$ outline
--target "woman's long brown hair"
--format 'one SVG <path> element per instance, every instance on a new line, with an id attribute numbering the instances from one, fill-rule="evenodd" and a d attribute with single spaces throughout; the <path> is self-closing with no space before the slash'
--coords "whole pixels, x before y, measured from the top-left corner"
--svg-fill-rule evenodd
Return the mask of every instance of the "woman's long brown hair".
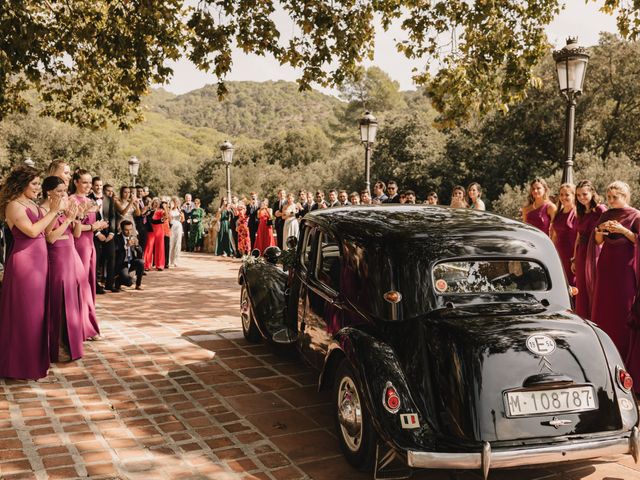
<path id="1" fill-rule="evenodd" d="M 0 218 L 4 220 L 5 218 L 5 213 L 8 203 L 18 198 L 25 190 L 32 180 L 40 175 L 37 169 L 27 166 L 20 166 L 13 169 L 8 175 L 0 188 Z"/>

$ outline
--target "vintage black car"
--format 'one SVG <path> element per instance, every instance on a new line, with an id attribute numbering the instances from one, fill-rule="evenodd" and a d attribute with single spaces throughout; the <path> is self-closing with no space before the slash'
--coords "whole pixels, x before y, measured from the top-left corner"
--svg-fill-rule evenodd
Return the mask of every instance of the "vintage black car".
<path id="1" fill-rule="evenodd" d="M 638 416 L 632 382 L 612 341 L 601 329 L 571 312 L 570 292 L 557 254 L 549 238 L 535 228 L 494 214 L 435 206 L 384 205 L 336 208 L 314 211 L 303 218 L 294 263 L 287 273 L 268 261 L 247 261 L 240 270 L 242 327 L 247 339 L 296 344 L 303 357 L 320 371 L 319 389 L 333 389 L 336 425 L 342 450 L 353 467 L 373 469 L 375 478 L 404 478 L 413 469 L 480 469 L 486 478 L 490 469 L 584 460 L 600 461 L 621 454 L 639 455 Z"/>

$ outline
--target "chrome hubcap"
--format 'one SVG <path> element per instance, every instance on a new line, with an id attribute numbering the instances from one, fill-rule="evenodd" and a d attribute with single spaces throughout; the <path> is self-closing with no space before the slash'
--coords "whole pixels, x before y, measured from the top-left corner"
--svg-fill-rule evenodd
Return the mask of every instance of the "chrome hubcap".
<path id="1" fill-rule="evenodd" d="M 241 319 L 243 327 L 245 331 L 249 331 L 251 324 L 251 320 L 250 305 L 247 291 L 245 286 L 243 285 L 242 289 L 240 307 Z"/>
<path id="2" fill-rule="evenodd" d="M 347 447 L 353 452 L 357 452 L 361 446 L 363 425 L 362 422 L 362 411 L 360 399 L 354 381 L 349 377 L 344 377 L 341 381 L 338 390 L 338 399 L 337 397 L 338 406 L 337 410 L 341 433 Z"/>

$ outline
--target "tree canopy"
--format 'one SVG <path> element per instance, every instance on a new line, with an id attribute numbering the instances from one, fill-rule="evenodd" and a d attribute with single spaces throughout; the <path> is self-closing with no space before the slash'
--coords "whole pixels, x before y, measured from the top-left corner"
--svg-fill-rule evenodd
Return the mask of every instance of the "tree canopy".
<path id="1" fill-rule="evenodd" d="M 467 118 L 475 111 L 486 112 L 519 101 L 534 78 L 532 69 L 544 56 L 548 49 L 544 28 L 560 10 L 560 0 L 525 2 L 518 0 L 438 0 L 434 1 L 416 0 L 201 0 L 193 7 L 180 0 L 70 0 L 6 0 L 0 3 L 0 120 L 12 112 L 26 112 L 33 103 L 27 92 L 35 90 L 40 98 L 41 113 L 82 126 L 97 128 L 113 122 L 123 129 L 140 118 L 139 102 L 152 83 L 165 83 L 172 74 L 167 62 L 186 54 L 197 67 L 213 73 L 219 80 L 218 94 L 226 93 L 224 79 L 233 67 L 233 47 L 260 55 L 271 55 L 279 62 L 300 69 L 299 87 L 304 90 L 315 84 L 336 87 L 357 76 L 362 61 L 373 56 L 376 21 L 386 29 L 398 22 L 406 37 L 398 41 L 398 50 L 407 57 L 422 59 L 428 67 L 436 61 L 442 68 L 432 78 L 427 71 L 416 73 L 415 82 L 426 87 L 445 123 Z M 635 38 L 640 30 L 637 1 L 602 0 L 605 11 L 618 14 L 620 33 Z M 282 11 L 292 20 L 284 28 L 276 24 L 276 11 Z"/>

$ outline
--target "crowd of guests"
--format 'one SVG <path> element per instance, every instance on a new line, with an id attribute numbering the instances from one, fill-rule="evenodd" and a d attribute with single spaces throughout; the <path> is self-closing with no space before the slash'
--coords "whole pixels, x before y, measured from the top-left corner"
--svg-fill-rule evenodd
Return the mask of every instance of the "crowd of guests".
<path id="1" fill-rule="evenodd" d="M 300 190 L 295 194 L 282 189 L 278 190 L 276 200 L 270 204 L 267 198 L 261 199 L 256 192 L 252 192 L 247 199 L 232 195 L 231 204 L 223 197 L 216 213 L 216 223 L 213 230 L 217 230 L 215 253 L 219 255 L 242 257 L 257 249 L 261 254 L 269 246 L 277 245 L 280 249 L 287 250 L 286 238 L 298 235 L 300 219 L 307 213 L 314 210 L 352 205 L 387 204 L 413 204 L 420 203 L 431 205 L 439 205 L 437 192 L 429 192 L 421 203 L 413 190 L 400 191 L 396 182 L 392 180 L 387 183 L 380 181 L 375 182 L 372 194 L 367 190 L 349 193 L 345 190 L 329 189 L 327 194 L 322 190 Z M 485 205 L 481 198 L 482 192 L 481 185 L 474 181 L 466 188 L 457 185 L 452 190 L 450 206 L 457 208 L 470 208 L 485 211 Z"/>
<path id="2" fill-rule="evenodd" d="M 200 220 L 205 216 L 197 198 L 194 203 L 188 195 L 183 205 L 177 198 L 151 198 L 148 188 L 123 186 L 116 192 L 115 188 L 83 169 L 72 170 L 65 161 L 53 161 L 44 175 L 30 166 L 20 166 L 10 172 L 0 188 L 0 216 L 5 244 L 3 249 L 4 271 L 0 296 L 0 378 L 37 379 L 45 377 L 51 362 L 75 360 L 83 356 L 83 341 L 100 339 L 100 328 L 95 309 L 96 294 L 119 292 L 125 286 L 141 291 L 144 272 L 154 268 L 159 271 L 176 266 L 183 243 L 183 232 L 186 227 L 189 240 L 186 246 L 193 250 L 201 249 L 203 230 Z"/>
<path id="3" fill-rule="evenodd" d="M 632 376 L 640 376 L 640 348 L 637 337 L 640 321 L 640 300 L 638 293 L 640 274 L 640 258 L 638 248 L 638 235 L 640 231 L 640 211 L 630 206 L 631 192 L 629 185 L 620 181 L 611 182 L 606 191 L 606 207 L 602 202 L 592 182 L 584 180 L 575 185 L 566 183 L 560 186 L 556 204 L 550 200 L 550 190 L 544 179 L 535 179 L 530 184 L 528 201 L 522 210 L 523 221 L 538 228 L 550 236 L 557 250 L 570 285 L 575 286 L 575 310 L 577 314 L 594 322 L 610 336 L 620 352 Z"/>

